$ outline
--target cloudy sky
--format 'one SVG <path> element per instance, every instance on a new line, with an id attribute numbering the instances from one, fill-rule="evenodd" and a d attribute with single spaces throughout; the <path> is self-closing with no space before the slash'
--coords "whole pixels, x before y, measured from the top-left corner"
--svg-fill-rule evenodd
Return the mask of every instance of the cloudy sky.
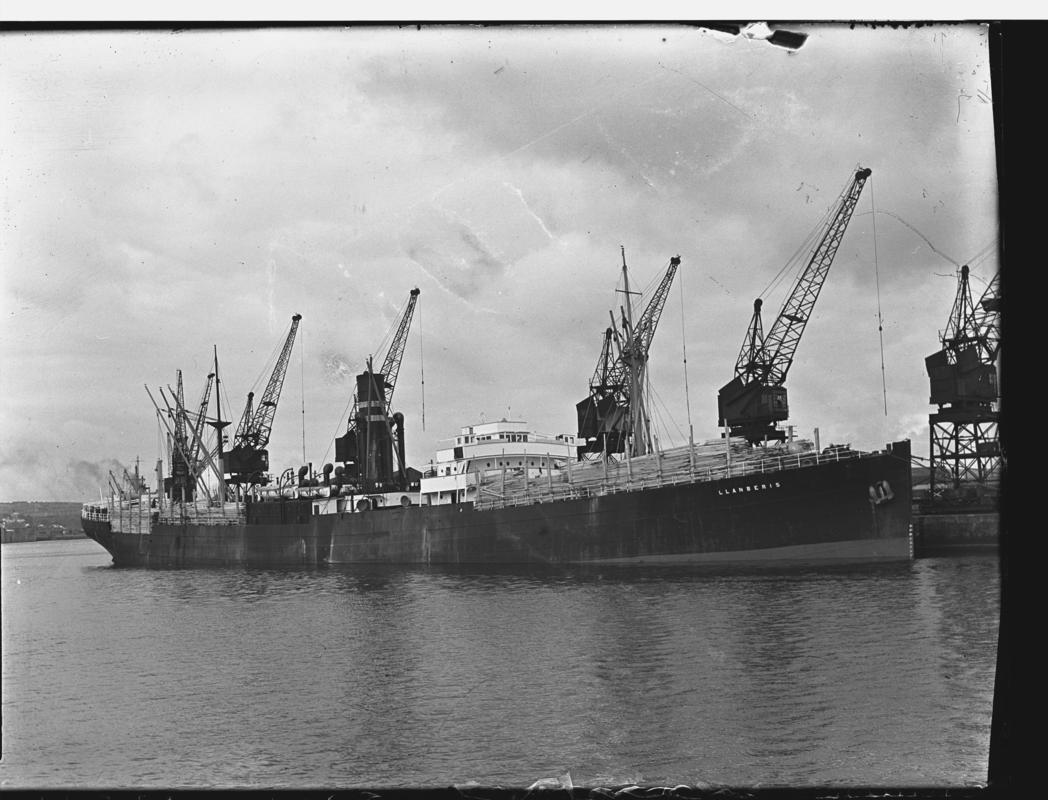
<path id="1" fill-rule="evenodd" d="M 650 372 L 664 445 L 686 442 L 689 419 L 699 440 L 717 435 L 717 389 L 729 380 L 755 297 L 763 294 L 768 328 L 789 286 L 764 293 L 861 165 L 873 169 L 786 380 L 797 434 L 871 449 L 905 436 L 927 451 L 928 385 L 922 358 L 936 350 L 954 296 L 958 266 L 969 262 L 977 294 L 997 270 L 997 212 L 987 31 L 982 26 L 934 24 L 913 29 L 793 25 L 810 36 L 799 51 L 673 24 L 597 26 L 393 27 L 7 32 L 0 41 L 2 235 L 0 239 L 0 500 L 78 500 L 96 495 L 108 469 L 158 458 L 158 421 L 144 387 L 172 384 L 181 368 L 188 402 L 197 403 L 217 344 L 227 419 L 238 417 L 248 390 L 261 392 L 294 313 L 304 316 L 269 444 L 274 468 L 333 460 L 332 440 L 345 430 L 353 377 L 370 353 L 380 359 L 412 286 L 422 290 L 393 404 L 407 415 L 408 460 L 420 465 L 463 425 L 510 416 L 545 432 L 571 432 L 616 296 L 623 245 L 635 288 L 651 288 L 676 254 L 683 260 L 652 347 Z M 883 315 L 883 377 L 877 308 Z"/>

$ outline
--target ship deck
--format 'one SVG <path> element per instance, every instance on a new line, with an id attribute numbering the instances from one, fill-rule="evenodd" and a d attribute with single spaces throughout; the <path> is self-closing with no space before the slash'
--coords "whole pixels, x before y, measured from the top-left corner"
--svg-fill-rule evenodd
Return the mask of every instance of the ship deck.
<path id="1" fill-rule="evenodd" d="M 551 473 L 538 477 L 506 473 L 497 477 L 480 475 L 479 497 L 474 506 L 480 510 L 605 495 L 690 483 L 715 481 L 727 478 L 775 473 L 833 462 L 873 457 L 881 454 L 835 448 L 819 453 L 806 439 L 797 443 L 804 451 L 791 453 L 785 451 L 769 456 L 770 449 L 752 448 L 742 438 L 732 438 L 729 450 L 723 441 L 714 440 L 623 460 L 574 463 L 555 476 Z"/>

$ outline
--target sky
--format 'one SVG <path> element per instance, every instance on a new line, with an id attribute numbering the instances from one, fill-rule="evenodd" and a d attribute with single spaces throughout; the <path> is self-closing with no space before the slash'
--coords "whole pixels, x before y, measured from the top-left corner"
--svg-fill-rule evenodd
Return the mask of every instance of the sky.
<path id="1" fill-rule="evenodd" d="M 150 472 L 160 452 L 159 422 L 145 388 L 173 385 L 181 368 L 188 405 L 197 404 L 217 346 L 224 417 L 237 421 L 249 390 L 261 394 L 294 313 L 303 315 L 268 447 L 274 470 L 333 461 L 333 439 L 345 432 L 355 375 L 370 354 L 380 360 L 413 286 L 421 290 L 392 405 L 405 414 L 408 461 L 421 467 L 463 426 L 507 417 L 548 433 L 575 432 L 575 404 L 585 396 L 617 295 L 624 247 L 633 288 L 653 289 L 676 254 L 682 261 L 655 335 L 649 361 L 655 416 L 665 447 L 717 436 L 717 390 L 730 380 L 755 297 L 762 296 L 767 331 L 797 274 L 767 291 L 861 165 L 872 170 L 786 379 L 795 434 L 872 450 L 904 437 L 927 456 L 929 403 L 924 358 L 937 350 L 964 263 L 976 297 L 997 270 L 997 195 L 987 27 L 975 23 L 913 26 L 784 24 L 809 36 L 797 52 L 769 44 L 761 27 L 735 37 L 681 24 L 263 27 L 174 30 L 8 31 L 0 35 L 0 314 L 0 500 L 87 500 L 97 496 L 108 472 L 135 464 Z"/>

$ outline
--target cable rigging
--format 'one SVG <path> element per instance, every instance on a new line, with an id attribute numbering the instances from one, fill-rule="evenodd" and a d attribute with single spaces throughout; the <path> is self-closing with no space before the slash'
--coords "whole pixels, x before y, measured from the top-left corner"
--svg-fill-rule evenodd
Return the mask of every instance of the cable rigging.
<path id="1" fill-rule="evenodd" d="M 877 304 L 877 312 L 882 380 L 882 390 L 885 416 L 888 416 L 886 393 L 886 380 L 883 335 L 883 322 L 879 278 L 879 267 L 877 243 L 876 218 L 874 199 L 874 191 L 871 184 L 870 193 L 873 237 L 875 277 Z"/>

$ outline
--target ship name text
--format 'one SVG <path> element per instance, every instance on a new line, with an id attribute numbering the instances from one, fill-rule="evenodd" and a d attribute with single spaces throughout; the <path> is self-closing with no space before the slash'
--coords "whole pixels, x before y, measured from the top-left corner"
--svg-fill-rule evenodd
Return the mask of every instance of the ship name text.
<path id="1" fill-rule="evenodd" d="M 718 495 L 732 495 L 745 493 L 765 491 L 767 490 L 781 488 L 782 484 L 778 481 L 772 482 L 718 489 Z"/>

